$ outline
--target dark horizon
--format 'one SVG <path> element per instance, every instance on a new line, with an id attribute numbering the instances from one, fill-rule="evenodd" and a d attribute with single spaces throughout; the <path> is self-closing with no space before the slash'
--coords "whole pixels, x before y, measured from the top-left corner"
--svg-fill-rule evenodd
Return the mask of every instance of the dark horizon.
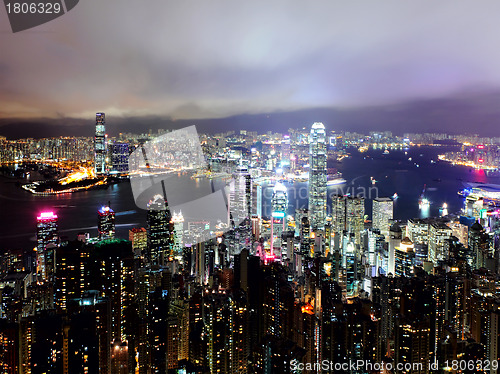
<path id="1" fill-rule="evenodd" d="M 323 122 L 328 130 L 367 133 L 371 131 L 391 131 L 396 135 L 407 133 L 446 133 L 451 135 L 466 134 L 477 134 L 483 137 L 500 137 L 499 125 L 500 113 L 500 91 L 484 91 L 452 96 L 447 98 L 414 100 L 397 104 L 348 108 L 315 108 L 292 111 L 280 111 L 254 114 L 250 113 L 218 118 L 194 119 L 176 119 L 158 116 L 116 117 L 107 114 L 106 131 L 111 137 L 123 133 L 146 133 L 151 129 L 155 134 L 159 128 L 174 129 L 196 125 L 199 131 L 212 134 L 233 130 L 237 131 L 242 130 L 255 131 L 262 133 L 269 131 L 285 133 L 289 128 L 301 128 L 315 122 Z M 35 119 L 0 119 L 0 136 L 5 136 L 9 139 L 54 137 L 59 136 L 93 136 L 94 117 L 86 119 L 61 117 L 56 119 L 47 118 Z"/>

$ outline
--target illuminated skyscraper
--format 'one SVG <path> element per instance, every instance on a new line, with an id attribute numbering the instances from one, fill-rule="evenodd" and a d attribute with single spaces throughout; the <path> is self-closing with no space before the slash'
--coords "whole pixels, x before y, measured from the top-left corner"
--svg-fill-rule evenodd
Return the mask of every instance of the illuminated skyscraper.
<path id="1" fill-rule="evenodd" d="M 42 212 L 37 218 L 37 270 L 41 275 L 43 279 L 47 280 L 47 266 L 50 261 L 53 260 L 54 252 L 53 246 L 57 245 L 58 241 L 57 225 L 58 221 L 58 217 L 52 212 Z M 50 244 L 53 244 L 48 248 L 46 247 Z"/>
<path id="2" fill-rule="evenodd" d="M 346 229 L 346 196 L 340 195 L 334 195 L 332 198 L 332 209 L 331 213 L 332 217 L 332 230 L 334 235 L 333 238 L 333 243 L 332 243 L 334 250 L 340 250 L 342 247 L 343 240 L 342 240 L 344 232 Z"/>
<path id="3" fill-rule="evenodd" d="M 171 222 L 170 212 L 165 201 L 161 195 L 156 195 L 148 204 L 147 220 L 148 230 L 148 253 L 149 261 L 154 264 L 162 264 L 171 254 L 171 239 L 170 220 Z"/>
<path id="4" fill-rule="evenodd" d="M 489 253 L 489 240 L 488 236 L 485 232 L 484 228 L 476 221 L 469 230 L 468 237 L 468 244 L 469 250 L 472 256 L 470 256 L 472 260 L 470 264 L 473 268 L 477 268 L 486 267 L 487 259 L 492 256 Z"/>
<path id="5" fill-rule="evenodd" d="M 409 277 L 413 276 L 414 268 L 414 261 L 415 255 L 413 242 L 407 237 L 402 239 L 399 248 L 395 248 L 395 276 L 400 277 Z"/>
<path id="6" fill-rule="evenodd" d="M 115 212 L 108 206 L 103 206 L 98 211 L 98 231 L 99 239 L 101 240 L 114 238 L 115 234 Z"/>
<path id="7" fill-rule="evenodd" d="M 96 125 L 94 143 L 94 169 L 96 175 L 102 175 L 106 173 L 106 157 L 105 124 L 105 113 L 96 113 Z"/>
<path id="8" fill-rule="evenodd" d="M 447 255 L 444 250 L 444 241 L 450 237 L 452 233 L 452 229 L 445 224 L 440 222 L 436 222 L 429 225 L 429 249 L 428 247 L 429 260 L 435 264 L 433 265 L 438 265 L 438 262 L 446 259 Z"/>
<path id="9" fill-rule="evenodd" d="M 400 227 L 396 222 L 391 227 L 389 232 L 388 261 L 388 265 L 386 271 L 387 274 L 395 275 L 395 252 L 397 247 L 399 248 L 401 243 L 402 237 L 402 231 Z"/>
<path id="10" fill-rule="evenodd" d="M 373 201 L 373 219 L 372 228 L 380 230 L 381 234 L 387 237 L 388 235 L 390 225 L 389 221 L 393 219 L 393 207 L 394 203 L 391 198 L 374 198 Z"/>
<path id="11" fill-rule="evenodd" d="M 129 240 L 132 244 L 132 248 L 136 256 L 140 256 L 145 253 L 145 252 L 147 248 L 147 232 L 145 228 L 141 227 L 142 228 L 132 228 L 129 232 Z"/>
<path id="12" fill-rule="evenodd" d="M 111 167 L 110 173 L 115 174 L 120 174 L 128 172 L 129 154 L 129 143 L 119 143 L 117 142 L 110 145 L 110 149 L 111 159 L 110 161 Z"/>
<path id="13" fill-rule="evenodd" d="M 314 123 L 311 129 L 309 139 L 310 148 L 309 157 L 309 189 L 308 193 L 309 199 L 309 212 L 311 220 L 311 228 L 315 230 L 319 229 L 323 231 L 326 221 L 327 187 L 327 149 L 325 128 L 322 123 Z"/>
<path id="14" fill-rule="evenodd" d="M 288 207 L 288 202 L 287 189 L 282 183 L 278 182 L 275 186 L 273 190 L 272 201 L 272 210 L 271 233 L 271 254 L 274 247 L 281 247 L 281 236 L 285 228 L 286 219 L 286 215 Z M 280 244 L 276 246 L 276 242 Z"/>
<path id="15" fill-rule="evenodd" d="M 346 229 L 350 234 L 354 234 L 355 240 L 355 244 L 360 244 L 361 240 L 361 232 L 364 228 L 364 213 L 365 215 L 364 198 L 362 197 L 348 197 L 346 200 Z"/>
<path id="16" fill-rule="evenodd" d="M 42 250 L 50 243 L 57 244 L 58 240 L 57 229 L 58 217 L 52 212 L 43 212 L 37 218 L 37 250 Z"/>
<path id="17" fill-rule="evenodd" d="M 173 224 L 174 228 L 174 251 L 176 255 L 181 256 L 182 254 L 183 245 L 184 223 L 184 218 L 182 214 L 182 212 L 176 213 L 174 212 L 171 222 Z"/>

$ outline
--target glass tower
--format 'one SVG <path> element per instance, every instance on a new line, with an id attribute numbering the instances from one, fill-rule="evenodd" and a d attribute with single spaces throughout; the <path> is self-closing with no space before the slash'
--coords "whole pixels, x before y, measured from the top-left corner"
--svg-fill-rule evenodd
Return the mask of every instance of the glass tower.
<path id="1" fill-rule="evenodd" d="M 287 209 L 288 209 L 288 202 L 287 189 L 282 183 L 278 182 L 275 186 L 273 190 L 272 201 L 272 210 L 271 233 L 271 254 L 273 251 L 275 241 L 281 244 L 281 236 L 284 230 L 285 226 Z M 277 246 L 281 248 L 281 245 Z"/>
<path id="2" fill-rule="evenodd" d="M 172 243 L 170 223 L 171 219 L 170 212 L 165 201 L 161 195 L 155 195 L 148 205 L 147 217 L 148 237 L 148 248 L 149 260 L 152 264 L 161 265 L 172 255 Z"/>
<path id="3" fill-rule="evenodd" d="M 47 280 L 49 263 L 54 259 L 54 248 L 58 243 L 58 235 L 57 231 L 58 227 L 58 217 L 52 212 L 42 212 L 37 218 L 37 251 L 36 256 L 37 266 L 37 270 L 45 281 Z"/>
<path id="4" fill-rule="evenodd" d="M 106 170 L 106 155 L 105 132 L 105 113 L 96 113 L 96 124 L 94 144 L 94 169 L 96 176 L 105 174 Z"/>
<path id="5" fill-rule="evenodd" d="M 311 129 L 309 139 L 310 148 L 309 157 L 309 189 L 308 193 L 309 199 L 309 209 L 311 228 L 313 230 L 324 230 L 326 219 L 327 189 L 327 149 L 325 128 L 322 123 L 314 123 Z"/>
<path id="6" fill-rule="evenodd" d="M 103 206 L 98 211 L 98 231 L 99 239 L 101 240 L 114 238 L 115 234 L 115 212 L 108 206 Z"/>

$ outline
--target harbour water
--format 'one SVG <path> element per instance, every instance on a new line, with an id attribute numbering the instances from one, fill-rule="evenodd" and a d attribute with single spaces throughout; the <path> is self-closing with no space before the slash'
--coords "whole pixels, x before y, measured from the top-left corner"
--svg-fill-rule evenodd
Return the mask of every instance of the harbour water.
<path id="1" fill-rule="evenodd" d="M 355 195 L 362 194 L 367 198 L 365 205 L 367 215 L 371 218 L 371 197 L 389 197 L 397 193 L 399 197 L 395 202 L 395 218 L 403 220 L 414 217 L 437 216 L 443 203 L 447 203 L 449 213 L 459 212 L 463 204 L 463 199 L 456 192 L 463 188 L 463 182 L 484 182 L 500 184 L 500 177 L 489 175 L 484 171 L 471 169 L 463 166 L 455 166 L 437 160 L 437 155 L 453 149 L 449 147 L 414 147 L 407 150 L 392 150 L 384 154 L 384 150 L 371 150 L 361 153 L 354 149 L 350 150 L 350 157 L 344 159 L 341 163 L 331 162 L 328 167 L 337 168 L 347 181 L 344 185 L 327 187 L 329 195 L 339 193 Z M 0 229 L 0 249 L 13 248 L 31 248 L 35 247 L 36 216 L 42 211 L 54 211 L 59 217 L 60 234 L 73 239 L 78 232 L 84 231 L 96 236 L 97 230 L 97 210 L 109 201 L 116 214 L 116 229 L 118 237 L 127 238 L 129 228 L 145 226 L 146 212 L 135 205 L 130 183 L 121 183 L 112 185 L 107 189 L 52 196 L 35 196 L 16 185 L 15 180 L 0 177 L 0 204 L 1 208 Z M 307 183 L 296 183 L 288 186 L 289 202 L 289 214 L 293 214 L 294 208 L 307 208 Z M 428 211 L 419 210 L 417 200 L 426 184 L 426 197 L 432 202 Z M 270 215 L 270 197 L 273 191 L 269 188 L 264 191 L 264 215 Z"/>

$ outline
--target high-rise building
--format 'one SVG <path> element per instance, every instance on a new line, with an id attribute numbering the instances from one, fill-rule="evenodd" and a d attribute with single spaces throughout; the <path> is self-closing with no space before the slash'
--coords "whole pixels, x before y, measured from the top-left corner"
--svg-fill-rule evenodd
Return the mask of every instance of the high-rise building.
<path id="1" fill-rule="evenodd" d="M 251 201 L 252 190 L 251 175 L 243 169 L 233 175 L 234 179 L 229 188 L 229 201 L 231 218 L 231 225 L 233 221 L 236 227 L 246 219 L 250 219 L 252 212 L 252 206 Z"/>
<path id="2" fill-rule="evenodd" d="M 105 127 L 105 113 L 96 113 L 96 124 L 94 142 L 94 169 L 96 176 L 106 174 L 106 150 Z"/>
<path id="3" fill-rule="evenodd" d="M 161 195 L 155 195 L 148 205 L 147 219 L 148 231 L 148 259 L 151 263 L 161 265 L 171 254 L 171 243 L 172 245 L 171 236 L 172 232 L 170 223 L 171 219 L 169 210 L 166 202 Z"/>
<path id="4" fill-rule="evenodd" d="M 429 239 L 428 256 L 430 261 L 437 265 L 439 261 L 443 261 L 448 257 L 444 250 L 444 241 L 450 237 L 452 233 L 452 229 L 445 224 L 440 222 L 436 222 L 429 225 Z"/>
<path id="5" fill-rule="evenodd" d="M 429 372 L 429 367 L 430 357 L 428 348 L 431 340 L 430 325 L 429 320 L 415 318 L 411 319 L 405 317 L 396 319 L 395 334 L 395 362 L 402 365 L 411 363 L 416 368 L 409 371 L 402 371 L 406 373 L 424 374 Z"/>
<path id="6" fill-rule="evenodd" d="M 377 198 L 373 199 L 373 220 L 372 227 L 375 229 L 379 229 L 382 235 L 387 236 L 389 231 L 390 222 L 393 218 L 393 207 L 394 203 L 392 199 L 387 197 L 385 198 Z"/>
<path id="7" fill-rule="evenodd" d="M 171 222 L 173 224 L 174 232 L 174 251 L 175 255 L 182 256 L 183 244 L 184 238 L 183 240 L 184 232 L 184 218 L 181 211 L 178 213 L 174 212 Z"/>
<path id="8" fill-rule="evenodd" d="M 400 246 L 402 238 L 402 231 L 400 227 L 396 222 L 391 227 L 389 231 L 388 259 L 387 274 L 395 275 L 395 254 L 396 248 Z"/>
<path id="9" fill-rule="evenodd" d="M 345 204 L 346 197 L 342 195 L 334 195 L 332 198 L 332 213 L 331 211 L 332 219 L 332 229 L 335 234 L 339 234 L 341 237 L 346 227 L 346 202 Z"/>
<path id="10" fill-rule="evenodd" d="M 115 212 L 108 206 L 102 206 L 98 211 L 98 231 L 99 239 L 101 240 L 114 238 L 115 234 Z"/>
<path id="11" fill-rule="evenodd" d="M 262 185 L 257 183 L 253 183 L 252 186 L 252 215 L 253 215 L 257 216 L 260 220 L 262 217 L 262 204 L 263 190 Z"/>
<path id="12" fill-rule="evenodd" d="M 58 217 L 52 212 L 42 212 L 37 218 L 37 252 L 36 256 L 37 264 L 37 271 L 42 277 L 42 279 L 47 280 L 49 263 L 54 260 L 54 247 L 58 242 L 58 234 L 57 230 L 58 226 Z"/>
<path id="13" fill-rule="evenodd" d="M 429 224 L 426 220 L 418 219 L 409 219 L 408 222 L 406 235 L 410 238 L 415 245 L 427 245 L 429 241 Z"/>
<path id="14" fill-rule="evenodd" d="M 414 268 L 414 261 L 415 255 L 413 242 L 407 237 L 402 239 L 399 247 L 395 249 L 395 276 L 400 277 L 409 277 L 413 276 Z"/>
<path id="15" fill-rule="evenodd" d="M 349 234 L 354 234 L 355 240 L 355 244 L 360 244 L 361 240 L 361 232 L 364 228 L 364 216 L 365 212 L 364 199 L 365 198 L 356 196 L 357 197 L 347 197 L 346 202 L 346 229 Z"/>
<path id="16" fill-rule="evenodd" d="M 281 246 L 281 235 L 285 229 L 286 219 L 286 215 L 288 208 L 288 202 L 287 189 L 282 183 L 278 182 L 275 186 L 273 190 L 272 201 L 272 209 L 271 232 L 271 252 L 272 254 L 275 247 L 280 248 Z"/>
<path id="17" fill-rule="evenodd" d="M 469 230 L 468 235 L 468 247 L 471 254 L 472 263 L 470 265 L 475 268 L 487 267 L 488 258 L 492 257 L 489 251 L 489 238 L 484 229 L 478 222 L 475 222 Z"/>
<path id="18" fill-rule="evenodd" d="M 310 131 L 309 142 L 310 147 L 309 152 L 309 189 L 308 193 L 309 201 L 309 211 L 312 230 L 324 230 L 326 219 L 327 189 L 327 149 L 325 127 L 322 123 L 314 123 Z"/>
<path id="19" fill-rule="evenodd" d="M 111 167 L 110 174 L 123 174 L 128 172 L 129 156 L 129 143 L 120 143 L 116 142 L 110 145 L 110 151 L 111 157 L 110 164 L 111 162 Z"/>
<path id="20" fill-rule="evenodd" d="M 147 248 L 147 232 L 145 228 L 141 227 L 142 228 L 132 228 L 129 232 L 129 239 L 132 243 L 132 248 L 136 256 L 140 256 L 145 253 L 145 252 Z"/>
<path id="21" fill-rule="evenodd" d="M 42 250 L 50 243 L 57 244 L 58 240 L 57 228 L 58 224 L 58 217 L 52 212 L 42 212 L 37 218 L 37 250 Z"/>

